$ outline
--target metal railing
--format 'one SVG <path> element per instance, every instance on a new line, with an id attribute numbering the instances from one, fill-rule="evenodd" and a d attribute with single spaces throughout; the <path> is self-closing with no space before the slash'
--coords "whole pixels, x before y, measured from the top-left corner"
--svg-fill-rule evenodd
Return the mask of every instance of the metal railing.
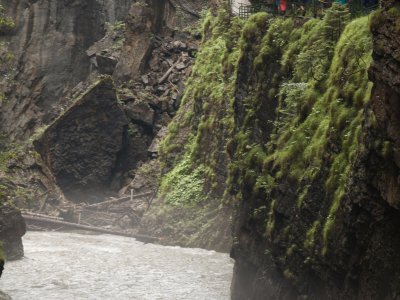
<path id="1" fill-rule="evenodd" d="M 277 16 L 296 17 L 318 18 L 323 16 L 325 14 L 325 10 L 331 7 L 334 1 L 328 0 L 313 0 L 312 2 L 306 5 L 303 5 L 297 1 L 292 2 L 288 1 L 288 7 L 285 12 L 281 12 L 275 4 L 263 4 L 243 5 L 243 4 L 239 7 L 239 11 L 238 16 L 244 19 L 248 19 L 252 14 L 259 12 L 266 12 Z M 368 5 L 364 5 L 359 1 L 351 1 L 348 5 L 349 11 L 352 18 L 359 17 L 365 15 L 367 15 L 381 6 L 378 4 Z"/>
<path id="2" fill-rule="evenodd" d="M 278 8 L 274 5 L 268 5 L 256 4 L 254 5 L 241 5 L 239 8 L 239 15 L 240 17 L 245 19 L 249 18 L 252 14 L 259 12 L 267 12 L 273 14 L 279 14 Z"/>

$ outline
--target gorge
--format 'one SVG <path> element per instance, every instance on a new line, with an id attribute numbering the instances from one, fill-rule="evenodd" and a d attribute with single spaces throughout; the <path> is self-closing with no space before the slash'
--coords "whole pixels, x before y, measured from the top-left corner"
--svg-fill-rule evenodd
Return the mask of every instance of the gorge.
<path id="1" fill-rule="evenodd" d="M 253 13 L 248 19 L 234 15 L 238 3 L 221 0 L 202 1 L 186 0 L 106 0 L 74 1 L 44 0 L 3 0 L 0 27 L 1 38 L 0 163 L 0 235 L 7 261 L 23 256 L 21 237 L 26 231 L 20 210 L 73 222 L 155 237 L 164 245 L 201 248 L 229 253 L 234 261 L 230 299 L 396 299 L 400 297 L 399 133 L 400 31 L 400 1 L 382 0 L 372 11 L 334 2 L 317 10 L 306 1 L 306 10 L 298 14 L 293 3 L 286 15 L 265 9 Z M 254 11 L 264 1 L 250 1 Z"/>

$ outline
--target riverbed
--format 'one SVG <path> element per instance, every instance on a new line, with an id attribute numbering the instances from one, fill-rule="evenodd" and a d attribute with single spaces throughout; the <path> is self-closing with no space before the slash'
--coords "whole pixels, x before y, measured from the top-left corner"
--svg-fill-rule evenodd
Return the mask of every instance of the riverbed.
<path id="1" fill-rule="evenodd" d="M 152 244 L 145 244 L 130 238 L 107 235 L 88 235 L 76 233 L 48 232 L 29 232 L 24 236 L 25 258 L 19 261 L 8 262 L 0 282 L 0 289 L 6 292 L 15 300 L 43 300 L 106 299 L 114 300 L 135 299 L 145 300 L 166 299 L 176 300 L 181 299 L 212 299 L 219 300 L 230 299 L 229 292 L 232 275 L 233 263 L 228 254 L 198 249 L 163 246 Z"/>

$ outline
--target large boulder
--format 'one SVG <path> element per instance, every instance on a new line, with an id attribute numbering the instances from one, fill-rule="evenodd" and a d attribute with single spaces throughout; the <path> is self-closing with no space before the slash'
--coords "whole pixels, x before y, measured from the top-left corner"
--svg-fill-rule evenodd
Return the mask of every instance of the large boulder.
<path id="1" fill-rule="evenodd" d="M 91 202 L 101 200 L 97 197 L 109 189 L 110 182 L 118 170 L 120 156 L 125 150 L 127 142 L 127 126 L 128 122 L 123 111 L 119 105 L 113 83 L 110 77 L 105 77 L 98 82 L 77 100 L 70 108 L 45 130 L 43 134 L 35 143 L 36 148 L 44 161 L 51 171 L 57 183 L 68 198 L 77 201 L 87 201 Z"/>
<path id="2" fill-rule="evenodd" d="M 131 102 L 126 105 L 125 110 L 126 114 L 132 121 L 133 122 L 150 128 L 153 126 L 155 115 L 155 111 L 145 102 L 141 101 L 137 101 L 135 102 Z"/>

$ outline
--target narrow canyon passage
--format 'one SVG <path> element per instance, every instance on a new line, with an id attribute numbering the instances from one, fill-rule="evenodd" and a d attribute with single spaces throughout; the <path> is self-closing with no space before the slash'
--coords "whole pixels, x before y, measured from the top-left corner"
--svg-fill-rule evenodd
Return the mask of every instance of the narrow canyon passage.
<path id="1" fill-rule="evenodd" d="M 25 258 L 19 261 L 7 263 L 6 268 L 0 283 L 0 289 L 6 292 L 14 299 L 19 300 L 28 299 L 32 300 L 83 299 L 179 299 L 229 299 L 230 282 L 232 275 L 233 263 L 227 254 L 197 249 L 163 246 L 138 242 L 130 238 L 106 235 L 84 235 L 77 233 L 39 232 L 28 232 L 24 238 Z"/>

